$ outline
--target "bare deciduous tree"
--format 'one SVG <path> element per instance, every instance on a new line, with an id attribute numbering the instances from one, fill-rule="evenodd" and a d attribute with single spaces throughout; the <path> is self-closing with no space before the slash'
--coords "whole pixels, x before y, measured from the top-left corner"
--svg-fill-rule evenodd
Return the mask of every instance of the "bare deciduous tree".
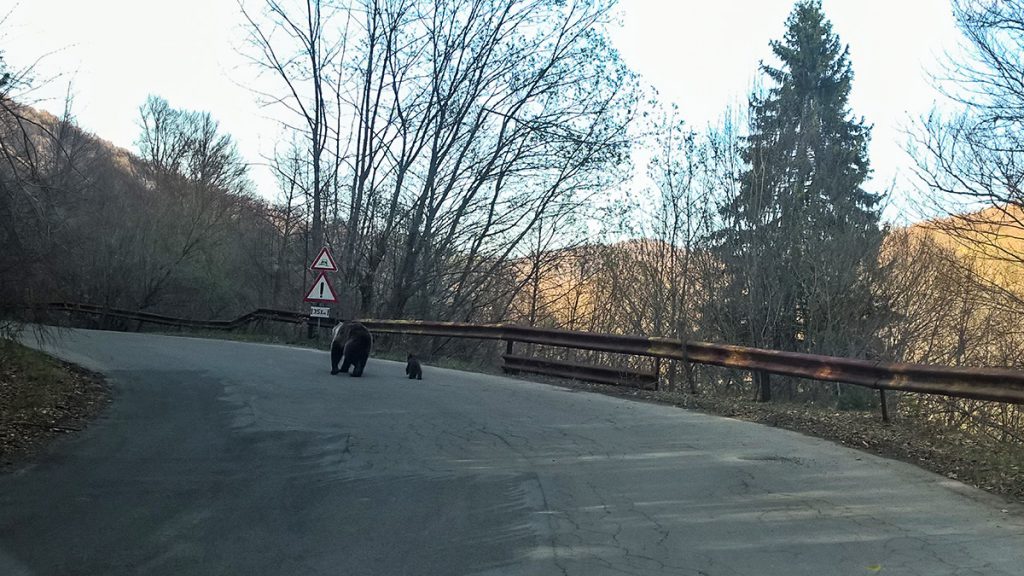
<path id="1" fill-rule="evenodd" d="M 328 156 L 331 125 L 329 117 L 330 74 L 335 70 L 337 59 L 343 48 L 344 32 L 336 30 L 336 20 L 340 11 L 334 3 L 311 0 L 292 2 L 285 0 L 263 0 L 258 2 L 259 8 L 249 7 L 239 0 L 239 8 L 248 25 L 249 58 L 263 71 L 281 83 L 284 91 L 273 93 L 257 88 L 266 105 L 285 108 L 291 115 L 281 121 L 291 129 L 299 129 L 295 121 L 301 122 L 301 133 L 306 135 L 312 170 L 312 216 L 311 242 L 315 250 L 324 242 L 324 216 L 331 177 L 324 169 L 332 164 Z"/>
<path id="2" fill-rule="evenodd" d="M 493 298 L 477 298 L 520 251 L 516 250 L 540 221 L 586 205 L 583 199 L 613 182 L 626 147 L 623 130 L 629 119 L 631 77 L 601 31 L 613 2 L 509 0 L 358 0 L 331 14 L 346 13 L 331 28 L 314 1 L 306 3 L 307 22 L 317 23 L 315 36 L 278 4 L 268 3 L 268 22 L 247 15 L 263 66 L 289 77 L 288 102 L 297 102 L 296 79 L 327 85 L 333 92 L 336 117 L 322 123 L 333 127 L 335 167 L 350 178 L 336 174 L 335 181 L 352 183 L 337 199 L 343 282 L 357 295 L 361 314 L 459 316 Z M 305 46 L 306 60 L 319 62 L 295 73 L 281 56 L 296 44 Z M 323 103 L 323 89 L 312 88 L 314 100 L 307 111 Z M 343 49 L 345 61 L 327 65 Z M 292 32 L 276 36 L 268 32 L 283 27 Z"/>
<path id="3" fill-rule="evenodd" d="M 950 58 L 948 78 L 940 86 L 950 98 L 952 111 L 935 111 L 920 121 L 913 132 L 910 148 L 917 164 L 916 172 L 927 196 L 923 205 L 929 209 L 927 216 L 944 216 L 933 223 L 959 242 L 961 246 L 988 260 L 998 260 L 1024 271 L 1024 84 L 1020 81 L 1024 74 L 1024 2 L 1017 0 L 994 2 L 975 0 L 957 0 L 953 3 L 954 15 L 964 38 L 961 54 L 967 57 Z"/>

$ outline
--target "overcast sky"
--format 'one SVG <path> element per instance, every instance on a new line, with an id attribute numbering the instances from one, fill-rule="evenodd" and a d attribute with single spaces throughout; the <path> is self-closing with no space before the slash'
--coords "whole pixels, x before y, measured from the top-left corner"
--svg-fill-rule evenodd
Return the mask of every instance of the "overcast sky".
<path id="1" fill-rule="evenodd" d="M 279 132 L 245 87 L 250 71 L 242 66 L 236 50 L 241 32 L 236 0 L 30 0 L 16 4 L 0 1 L 11 13 L 4 25 L 2 47 L 8 62 L 22 66 L 47 53 L 38 66 L 39 77 L 62 76 L 37 94 L 42 107 L 59 114 L 69 81 L 74 95 L 74 112 L 81 126 L 120 146 L 134 149 L 139 107 L 149 93 L 161 95 L 174 107 L 208 111 L 235 137 L 244 156 L 253 164 L 272 151 Z M 768 41 L 782 38 L 791 0 L 621 0 L 622 26 L 612 29 L 612 37 L 628 64 L 667 99 L 678 104 L 684 118 L 695 128 L 717 120 L 728 105 L 744 105 L 760 61 L 772 58 Z M 923 115 L 939 97 L 930 84 L 927 72 L 936 71 L 943 52 L 955 48 L 958 39 L 947 0 L 824 0 L 824 10 L 842 41 L 849 45 L 855 76 L 851 98 L 852 110 L 874 126 L 871 157 L 875 173 L 872 189 L 886 188 L 895 179 L 899 189 L 907 189 L 908 163 L 901 131 L 912 117 Z M 253 173 L 262 195 L 273 197 L 273 182 L 264 168 Z M 889 210 L 889 219 L 899 219 L 898 209 Z"/>

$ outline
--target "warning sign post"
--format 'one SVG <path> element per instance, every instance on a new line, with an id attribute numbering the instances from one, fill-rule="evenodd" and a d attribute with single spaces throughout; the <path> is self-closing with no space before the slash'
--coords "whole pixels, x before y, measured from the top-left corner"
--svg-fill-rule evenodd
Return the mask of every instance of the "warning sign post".
<path id="1" fill-rule="evenodd" d="M 308 290 L 304 298 L 305 302 L 324 304 L 337 302 L 336 293 L 327 276 L 327 272 L 336 272 L 338 267 L 328 247 L 324 246 L 310 264 L 309 269 L 318 273 L 312 285 Z M 321 318 L 330 318 L 330 308 L 323 306 L 311 306 L 310 312 L 309 333 L 308 337 L 312 339 L 320 326 Z M 315 327 L 311 320 L 316 317 Z"/>

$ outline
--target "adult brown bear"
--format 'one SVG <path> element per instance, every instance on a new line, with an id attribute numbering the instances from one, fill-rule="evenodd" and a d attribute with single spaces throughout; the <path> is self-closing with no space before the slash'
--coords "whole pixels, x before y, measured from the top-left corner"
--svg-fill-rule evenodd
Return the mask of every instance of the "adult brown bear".
<path id="1" fill-rule="evenodd" d="M 334 329 L 331 348 L 332 375 L 342 372 L 348 373 L 349 367 L 353 367 L 351 376 L 358 377 L 362 375 L 372 347 L 372 336 L 365 326 L 356 322 L 344 322 L 338 324 Z M 340 371 L 338 365 L 341 361 Z"/>

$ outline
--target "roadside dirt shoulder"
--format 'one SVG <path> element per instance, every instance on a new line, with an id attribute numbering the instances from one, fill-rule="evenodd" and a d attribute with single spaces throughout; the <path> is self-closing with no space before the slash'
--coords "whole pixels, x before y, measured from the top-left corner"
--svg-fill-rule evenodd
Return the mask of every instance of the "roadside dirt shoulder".
<path id="1" fill-rule="evenodd" d="M 80 431 L 106 407 L 110 400 L 110 391 L 101 375 L 9 341 L 0 340 L 0 471 L 28 461 L 59 436 Z"/>

